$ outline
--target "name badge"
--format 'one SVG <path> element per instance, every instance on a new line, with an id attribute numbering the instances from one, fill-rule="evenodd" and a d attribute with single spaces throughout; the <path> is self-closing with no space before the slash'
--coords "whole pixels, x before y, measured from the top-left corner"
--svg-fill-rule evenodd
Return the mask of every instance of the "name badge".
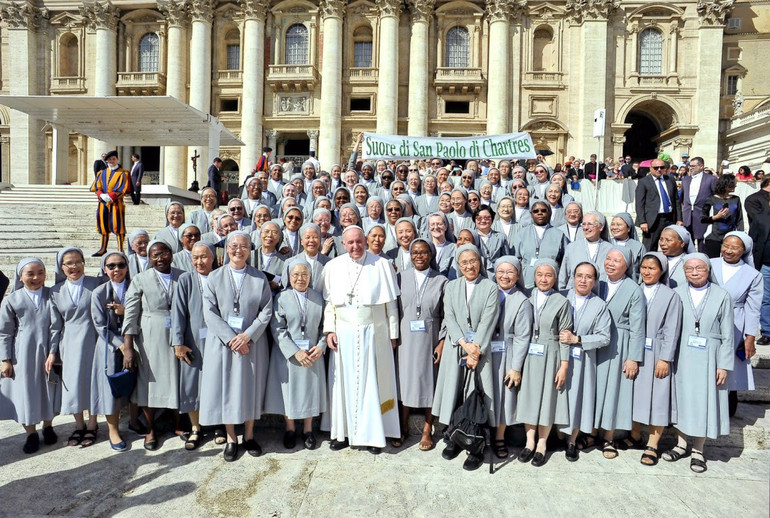
<path id="1" fill-rule="evenodd" d="M 537 260 L 536 256 L 530 259 L 530 266 L 534 267 Z"/>
<path id="2" fill-rule="evenodd" d="M 505 351 L 505 342 L 501 340 L 495 340 L 491 341 L 491 347 L 492 353 L 501 353 Z"/>
<path id="3" fill-rule="evenodd" d="M 207 327 L 203 327 L 199 329 L 199 336 L 201 339 L 205 339 L 207 336 L 207 331 L 208 331 Z"/>
<path id="4" fill-rule="evenodd" d="M 694 335 L 689 335 L 687 345 L 692 348 L 704 350 L 706 349 L 707 342 L 707 338 Z"/>
<path id="5" fill-rule="evenodd" d="M 424 320 L 411 320 L 410 323 L 410 331 L 413 332 L 426 332 L 426 325 Z"/>
<path id="6" fill-rule="evenodd" d="M 295 345 L 300 349 L 307 351 L 309 351 L 310 347 L 310 341 L 307 339 L 296 339 L 298 340 L 294 340 Z"/>
<path id="7" fill-rule="evenodd" d="M 472 331 L 468 331 L 470 332 L 466 332 L 464 337 L 465 341 L 471 343 L 475 343 L 475 335 L 476 333 Z"/>
<path id="8" fill-rule="evenodd" d="M 532 343 L 531 342 L 529 346 L 528 353 L 530 355 L 543 357 L 541 356 L 544 356 L 545 346 L 544 344 Z"/>
<path id="9" fill-rule="evenodd" d="M 240 332 L 243 330 L 243 326 L 244 318 L 240 316 L 233 315 L 229 315 L 227 321 L 228 325 L 235 331 Z"/>
<path id="10" fill-rule="evenodd" d="M 652 338 L 646 338 L 645 340 L 645 344 L 644 346 L 645 350 L 652 350 L 653 348 L 653 343 Z"/>
<path id="11" fill-rule="evenodd" d="M 577 360 L 581 359 L 582 351 L 583 351 L 581 347 L 571 347 L 570 350 L 570 354 L 573 359 L 577 359 Z"/>
<path id="12" fill-rule="evenodd" d="M 165 321 L 164 326 L 165 324 L 165 329 L 171 329 L 172 325 L 172 322 L 171 317 L 165 317 Z"/>

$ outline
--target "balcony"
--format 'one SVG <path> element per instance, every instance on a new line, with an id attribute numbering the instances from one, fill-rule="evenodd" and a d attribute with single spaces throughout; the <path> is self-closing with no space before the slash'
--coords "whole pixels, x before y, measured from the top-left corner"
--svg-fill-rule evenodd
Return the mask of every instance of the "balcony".
<path id="1" fill-rule="evenodd" d="M 118 72 L 117 90 L 119 95 L 164 95 L 166 90 L 166 75 L 159 72 Z"/>
<path id="2" fill-rule="evenodd" d="M 231 86 L 238 87 L 242 86 L 242 70 L 218 70 L 215 75 L 215 81 L 217 85 L 222 86 Z"/>
<path id="3" fill-rule="evenodd" d="M 481 68 L 467 68 L 437 67 L 434 83 L 437 93 L 447 93 L 452 94 L 459 93 L 466 94 L 470 91 L 476 94 L 480 93 L 481 89 L 485 82 L 482 73 Z"/>
<path id="4" fill-rule="evenodd" d="M 524 76 L 523 86 L 532 89 L 563 89 L 565 86 L 562 80 L 563 74 L 562 72 L 543 71 L 532 71 L 530 72 L 526 72 Z"/>
<path id="5" fill-rule="evenodd" d="M 51 94 L 77 94 L 86 93 L 85 81 L 85 77 L 52 77 L 50 89 Z"/>
<path id="6" fill-rule="evenodd" d="M 631 74 L 627 81 L 628 87 L 633 91 L 641 92 L 658 91 L 676 91 L 680 87 L 677 75 L 647 75 Z"/>
<path id="7" fill-rule="evenodd" d="M 346 71 L 346 79 L 352 84 L 377 84 L 378 80 L 378 69 L 373 67 L 367 67 L 365 68 L 351 68 Z"/>
<path id="8" fill-rule="evenodd" d="M 319 75 L 317 69 L 312 65 L 282 65 L 269 65 L 267 81 L 273 91 L 281 91 L 285 92 L 294 91 L 312 91 L 319 82 Z"/>

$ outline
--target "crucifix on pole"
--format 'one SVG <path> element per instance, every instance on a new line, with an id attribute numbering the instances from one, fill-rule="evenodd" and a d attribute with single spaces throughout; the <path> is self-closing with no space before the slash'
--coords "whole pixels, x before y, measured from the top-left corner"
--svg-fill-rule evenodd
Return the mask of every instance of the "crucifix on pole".
<path id="1" fill-rule="evenodd" d="M 193 181 L 189 190 L 197 193 L 199 190 L 199 184 L 197 176 L 197 162 L 201 155 L 199 154 L 197 149 L 195 149 L 193 154 L 191 158 L 193 171 L 194 173 L 194 177 Z"/>

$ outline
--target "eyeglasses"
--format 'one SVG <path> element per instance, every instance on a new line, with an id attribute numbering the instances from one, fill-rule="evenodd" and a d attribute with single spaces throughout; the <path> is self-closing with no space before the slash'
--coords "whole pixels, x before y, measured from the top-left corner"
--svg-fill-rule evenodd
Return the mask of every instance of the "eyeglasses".
<path id="1" fill-rule="evenodd" d="M 468 260 L 459 262 L 459 266 L 464 269 L 469 267 L 480 263 L 479 259 L 470 259 L 472 260 Z"/>
<path id="2" fill-rule="evenodd" d="M 387 208 L 386 211 L 391 212 L 400 211 L 401 209 L 397 207 L 389 207 L 391 208 Z"/>
<path id="3" fill-rule="evenodd" d="M 122 263 L 113 263 L 105 264 L 105 267 L 109 270 L 120 269 L 124 269 L 128 265 L 124 262 L 120 262 Z"/>
<path id="4" fill-rule="evenodd" d="M 412 256 L 428 256 L 430 255 L 430 251 L 426 250 L 413 250 L 411 253 Z"/>
<path id="5" fill-rule="evenodd" d="M 684 267 L 684 271 L 687 273 L 699 272 L 702 273 L 707 271 L 709 269 L 705 266 L 697 266 L 695 267 Z"/>
<path id="6" fill-rule="evenodd" d="M 251 248 L 247 245 L 228 245 L 228 249 L 234 252 L 241 251 L 247 251 Z M 268 232 L 270 231 L 265 231 Z"/>
<path id="7" fill-rule="evenodd" d="M 195 233 L 187 233 L 183 234 L 182 238 L 199 238 L 201 237 L 201 233 L 199 232 Z"/>
<path id="8" fill-rule="evenodd" d="M 598 223 L 584 222 L 581 224 L 583 228 L 589 228 L 595 226 L 597 226 L 598 228 L 599 224 Z"/>
<path id="9" fill-rule="evenodd" d="M 62 263 L 62 266 L 65 266 L 69 268 L 75 268 L 84 265 L 84 261 L 78 261 L 74 262 Z"/>
<path id="10" fill-rule="evenodd" d="M 295 280 L 302 279 L 309 279 L 311 274 L 307 273 L 292 273 L 291 275 L 290 273 L 290 278 Z"/>
<path id="11" fill-rule="evenodd" d="M 656 170 L 665 170 L 666 168 L 666 166 L 652 166 L 651 169 Z"/>
<path id="12" fill-rule="evenodd" d="M 228 210 L 231 212 L 237 212 L 245 210 L 241 207 L 232 207 Z"/>

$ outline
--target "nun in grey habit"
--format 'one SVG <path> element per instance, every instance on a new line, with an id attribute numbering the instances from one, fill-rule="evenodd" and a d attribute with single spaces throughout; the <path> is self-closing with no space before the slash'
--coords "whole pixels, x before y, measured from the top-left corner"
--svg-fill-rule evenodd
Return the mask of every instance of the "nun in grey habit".
<path id="1" fill-rule="evenodd" d="M 615 215 L 612 219 L 610 225 L 611 243 L 618 246 L 627 246 L 631 251 L 632 258 L 631 277 L 635 282 L 639 282 L 640 278 L 639 273 L 640 265 L 643 257 L 647 251 L 644 245 L 638 239 L 636 229 L 631 215 L 626 212 L 622 212 Z"/>
<path id="2" fill-rule="evenodd" d="M 573 326 L 572 313 L 568 300 L 555 289 L 558 277 L 558 265 L 552 259 L 539 259 L 533 266 L 533 275 L 536 285 L 530 298 L 534 314 L 531 340 L 528 346 L 517 404 L 515 417 L 516 421 L 524 423 L 527 437 L 526 445 L 518 457 L 521 462 L 532 460 L 535 467 L 545 464 L 546 440 L 553 425 L 565 425 L 569 422 L 567 396 L 564 384 L 568 370 L 570 347 L 559 342 L 559 334 Z M 537 432 L 538 438 L 536 446 L 535 437 Z"/>
<path id="3" fill-rule="evenodd" d="M 252 249 L 250 264 L 265 275 L 274 294 L 281 290 L 282 276 L 285 261 L 289 258 L 279 252 L 283 238 L 283 235 L 278 224 L 271 221 L 263 224 L 259 232 L 260 238 L 260 242 Z"/>
<path id="4" fill-rule="evenodd" d="M 162 229 L 154 236 L 153 240 L 165 242 L 170 247 L 172 254 L 176 253 L 183 249 L 181 241 L 181 227 L 184 222 L 184 206 L 180 202 L 172 201 L 166 207 L 165 211 L 167 222 L 166 226 Z M 178 213 L 181 208 L 181 215 Z M 177 207 L 172 211 L 171 209 Z"/>
<path id="5" fill-rule="evenodd" d="M 507 255 L 498 258 L 495 264 L 495 274 L 499 292 L 500 313 L 497 326 L 491 342 L 493 370 L 493 402 L 497 428 L 495 433 L 494 452 L 500 458 L 506 458 L 509 453 L 505 445 L 504 437 L 506 426 L 515 424 L 515 415 L 517 399 L 517 391 L 521 383 L 521 375 L 532 333 L 533 312 L 532 305 L 527 296 L 523 293 L 521 283 L 521 264 L 516 257 Z"/>
<path id="6" fill-rule="evenodd" d="M 130 278 L 135 278 L 140 273 L 146 270 L 149 266 L 149 261 L 147 255 L 147 248 L 145 247 L 143 255 L 135 251 L 134 240 L 139 237 L 142 236 L 149 241 L 149 234 L 144 230 L 138 229 L 131 232 L 128 236 L 127 243 L 128 241 L 128 270 Z"/>
<path id="7" fill-rule="evenodd" d="M 284 267 L 281 276 L 281 283 L 284 289 L 290 285 L 289 280 L 289 273 L 293 264 L 300 262 L 305 262 L 309 264 L 311 269 L 312 288 L 322 293 L 323 291 L 323 278 L 322 274 L 323 268 L 331 259 L 320 252 L 321 238 L 321 230 L 319 226 L 314 223 L 306 223 L 299 229 L 299 237 L 304 241 L 307 233 L 316 234 L 318 237 L 318 243 L 310 245 L 314 254 L 303 245 L 303 250 L 299 252 L 296 256 L 288 258 L 284 263 Z M 312 239 L 311 235 L 308 239 Z"/>
<path id="8" fill-rule="evenodd" d="M 603 262 L 612 245 L 607 241 L 606 220 L 602 213 L 595 211 L 589 211 L 583 218 L 582 226 L 584 233 L 583 238 L 570 243 L 566 246 L 563 261 L 561 265 L 559 277 L 559 288 L 563 290 L 572 288 L 574 272 L 579 263 L 588 262 L 596 266 L 599 275 L 603 275 Z"/>
<path id="9" fill-rule="evenodd" d="M 43 262 L 36 258 L 24 258 L 17 265 L 13 292 L 4 298 L 0 306 L 0 377 L 0 420 L 13 420 L 23 425 L 28 436 L 23 449 L 25 453 L 33 453 L 38 450 L 40 440 L 35 426 L 43 420 L 43 435 L 45 444 L 54 444 L 57 438 L 51 425 L 52 418 L 58 413 L 59 394 L 58 385 L 48 383 L 45 366 L 50 350 L 50 322 L 51 314 L 50 289 L 44 286 L 45 274 L 33 280 L 23 276 L 25 268 L 41 267 L 45 270 Z"/>
<path id="10" fill-rule="evenodd" d="M 295 419 L 303 419 L 303 442 L 308 449 L 314 449 L 317 443 L 312 428 L 312 419 L 327 411 L 328 402 L 325 367 L 323 357 L 326 347 L 326 341 L 322 329 L 322 319 L 325 302 L 322 293 L 309 287 L 312 282 L 312 270 L 310 264 L 295 257 L 288 274 L 292 287 L 281 292 L 275 297 L 270 327 L 275 343 L 270 358 L 265 401 L 265 412 L 285 416 L 287 428 L 283 444 L 290 450 L 296 443 Z"/>
<path id="11" fill-rule="evenodd" d="M 423 237 L 429 238 L 436 252 L 434 259 L 437 271 L 447 278 L 454 261 L 456 248 L 456 244 L 452 242 L 454 237 L 449 226 L 449 221 L 446 215 L 440 212 L 434 212 L 425 218 L 427 225 L 427 233 L 423 233 Z"/>
<path id="12" fill-rule="evenodd" d="M 565 250 L 568 243 L 566 236 L 559 230 L 549 224 L 551 209 L 549 204 L 543 201 L 536 201 L 531 208 L 532 224 L 521 229 L 516 236 L 514 242 L 515 255 L 521 260 L 523 270 L 524 284 L 527 289 L 531 289 L 535 286 L 534 271 L 534 263 L 540 259 L 551 259 L 558 264 L 562 262 Z"/>
<path id="13" fill-rule="evenodd" d="M 666 461 L 675 461 L 686 454 L 688 437 L 694 438 L 690 466 L 692 471 L 700 473 L 706 470 L 706 463 L 703 455 L 705 438 L 715 439 L 730 432 L 727 379 L 735 364 L 734 345 L 734 313 L 729 293 L 709 280 L 711 261 L 704 253 L 692 253 L 684 257 L 687 279 L 687 283 L 679 286 L 675 290 L 683 301 L 682 329 L 675 370 L 678 442 L 676 447 L 661 455 Z"/>
<path id="14" fill-rule="evenodd" d="M 235 460 L 238 448 L 234 425 L 246 423 L 243 447 L 252 455 L 261 455 L 261 449 L 253 437 L 254 420 L 260 418 L 263 412 L 268 368 L 268 344 L 266 331 L 273 313 L 270 287 L 265 274 L 247 264 L 251 242 L 248 233 L 236 231 L 228 235 L 226 247 L 229 261 L 227 265 L 214 271 L 210 274 L 203 293 L 203 312 L 208 331 L 204 348 L 205 352 L 201 381 L 200 420 L 202 425 L 226 424 L 228 444 L 225 449 L 225 460 Z"/>
<path id="15" fill-rule="evenodd" d="M 87 429 L 83 417 L 83 410 L 90 410 L 91 373 L 97 337 L 91 316 L 91 295 L 100 283 L 97 278 L 84 275 L 85 259 L 81 249 L 73 247 L 67 247 L 58 252 L 56 258 L 57 271 L 67 278 L 51 288 L 51 355 L 59 355 L 62 363 L 62 385 L 60 413 L 66 415 L 74 415 L 76 428 L 67 442 L 72 446 L 82 445 L 89 446 L 95 442 L 97 429 L 96 414 L 90 412 Z"/>
<path id="16" fill-rule="evenodd" d="M 185 223 L 179 229 L 179 233 L 182 240 L 182 249 L 174 254 L 172 264 L 173 267 L 186 272 L 194 271 L 191 251 L 194 244 L 200 240 L 201 236 L 201 232 L 197 225 Z"/>
<path id="17" fill-rule="evenodd" d="M 417 248 L 417 263 L 411 268 L 398 271 L 397 279 L 401 292 L 399 299 L 400 329 L 400 342 L 397 351 L 397 378 L 399 398 L 402 403 L 401 424 L 401 437 L 392 441 L 396 447 L 400 446 L 408 433 L 408 415 L 411 408 L 427 409 L 426 420 L 419 446 L 420 450 L 426 451 L 433 448 L 434 444 L 431 437 L 431 429 L 433 417 L 430 411 L 434 401 L 435 383 L 438 369 L 433 357 L 440 358 L 446 334 L 443 321 L 444 313 L 443 293 L 448 280 L 435 269 L 435 254 L 432 244 L 426 239 L 418 238 L 413 240 L 409 248 L 411 257 Z M 424 255 L 426 249 L 429 255 Z"/>
<path id="18" fill-rule="evenodd" d="M 614 429 L 631 430 L 632 423 L 634 380 L 638 370 L 638 363 L 644 359 L 644 352 L 646 317 L 645 299 L 641 288 L 630 278 L 628 269 L 632 261 L 630 249 L 614 246 L 607 254 L 604 264 L 605 273 L 599 284 L 599 293 L 605 301 L 612 319 L 611 336 L 610 345 L 597 351 L 597 401 L 594 427 L 605 431 L 602 452 L 605 458 L 611 459 L 617 457 L 618 453 L 613 439 Z"/>
<path id="19" fill-rule="evenodd" d="M 695 247 L 688 231 L 682 225 L 668 225 L 661 233 L 659 244 L 660 251 L 666 255 L 668 262 L 668 285 L 672 288 L 686 284 L 686 279 L 683 268 L 684 258 L 686 254 L 695 252 Z"/>

